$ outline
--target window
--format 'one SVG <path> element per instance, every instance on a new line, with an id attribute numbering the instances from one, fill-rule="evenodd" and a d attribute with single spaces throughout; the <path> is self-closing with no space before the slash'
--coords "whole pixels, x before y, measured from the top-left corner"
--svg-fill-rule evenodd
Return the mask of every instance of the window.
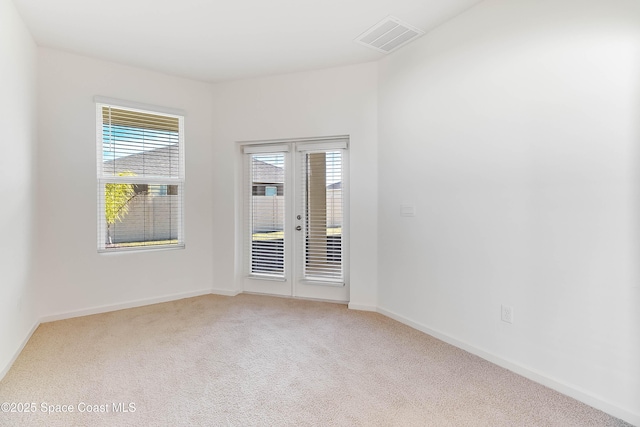
<path id="1" fill-rule="evenodd" d="M 98 208 L 98 250 L 102 252 L 136 249 L 184 247 L 183 233 L 184 179 L 184 115 L 173 114 L 97 101 L 97 160 Z"/>

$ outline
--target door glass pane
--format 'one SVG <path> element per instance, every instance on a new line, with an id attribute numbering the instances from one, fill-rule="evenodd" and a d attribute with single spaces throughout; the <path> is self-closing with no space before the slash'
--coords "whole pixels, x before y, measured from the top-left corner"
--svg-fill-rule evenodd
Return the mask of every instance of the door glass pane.
<path id="1" fill-rule="evenodd" d="M 250 163 L 251 173 L 250 221 L 251 249 L 251 273 L 284 276 L 284 234 L 285 216 L 284 193 L 285 171 L 285 153 L 276 153 L 274 154 L 252 154 Z"/>
<path id="2" fill-rule="evenodd" d="M 315 153 L 306 153 L 304 157 L 303 172 L 304 180 L 303 191 L 304 195 L 305 229 L 304 243 L 305 251 L 305 259 L 303 267 L 303 278 L 313 280 L 339 280 L 343 279 L 342 256 L 343 200 L 342 187 L 342 153 L 340 150 Z"/>

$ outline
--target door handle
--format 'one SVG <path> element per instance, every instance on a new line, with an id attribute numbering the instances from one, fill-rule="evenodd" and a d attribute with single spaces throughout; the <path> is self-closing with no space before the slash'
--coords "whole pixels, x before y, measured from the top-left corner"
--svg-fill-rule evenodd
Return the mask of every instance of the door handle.
<path id="1" fill-rule="evenodd" d="M 298 231 L 301 231 L 302 227 L 299 225 L 294 228 Z"/>

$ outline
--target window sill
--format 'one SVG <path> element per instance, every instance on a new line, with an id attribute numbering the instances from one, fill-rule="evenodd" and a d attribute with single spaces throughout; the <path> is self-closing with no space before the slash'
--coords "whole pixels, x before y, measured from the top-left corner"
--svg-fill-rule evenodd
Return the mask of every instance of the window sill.
<path id="1" fill-rule="evenodd" d="M 174 245 L 158 245 L 140 246 L 132 247 L 108 248 L 99 248 L 98 251 L 99 254 L 112 254 L 129 253 L 146 252 L 165 251 L 170 250 L 185 249 L 185 244 L 181 244 L 177 245 L 173 244 Z"/>

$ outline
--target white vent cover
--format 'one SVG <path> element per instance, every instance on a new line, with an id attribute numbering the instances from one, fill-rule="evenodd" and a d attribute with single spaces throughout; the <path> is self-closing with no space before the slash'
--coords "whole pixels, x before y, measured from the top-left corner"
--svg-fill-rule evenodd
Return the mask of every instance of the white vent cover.
<path id="1" fill-rule="evenodd" d="M 408 24 L 393 16 L 388 16 L 355 39 L 355 41 L 359 43 L 379 51 L 385 54 L 395 50 L 414 39 L 424 34 L 425 32 Z"/>

